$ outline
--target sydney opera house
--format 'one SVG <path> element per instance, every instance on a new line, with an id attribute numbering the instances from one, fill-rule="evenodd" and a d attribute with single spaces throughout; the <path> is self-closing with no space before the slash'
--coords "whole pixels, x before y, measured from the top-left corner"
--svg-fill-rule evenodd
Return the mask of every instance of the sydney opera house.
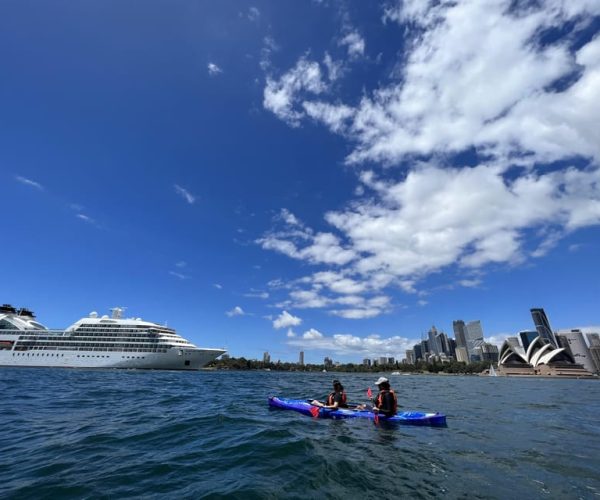
<path id="1" fill-rule="evenodd" d="M 543 309 L 532 309 L 531 313 L 536 327 L 536 331 L 520 332 L 519 338 L 515 337 L 508 338 L 502 346 L 499 354 L 498 375 L 527 375 L 581 377 L 593 377 L 594 366 L 591 361 L 579 352 L 574 352 L 566 341 L 564 336 L 558 336 L 553 333 Z"/>

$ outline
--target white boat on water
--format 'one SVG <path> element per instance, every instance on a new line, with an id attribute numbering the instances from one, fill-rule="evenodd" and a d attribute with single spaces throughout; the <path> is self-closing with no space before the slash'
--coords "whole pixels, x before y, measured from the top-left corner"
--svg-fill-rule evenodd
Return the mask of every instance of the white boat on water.
<path id="1" fill-rule="evenodd" d="M 100 317 L 94 311 L 64 330 L 51 330 L 35 320 L 35 316 L 30 310 L 23 308 L 18 310 L 6 304 L 0 307 L 0 366 L 146 369 L 197 370 L 224 353 L 225 349 L 199 348 L 179 335 L 171 328 L 137 318 L 122 319 L 123 308 L 113 308 L 111 317 L 105 315 Z"/>
<path id="2" fill-rule="evenodd" d="M 489 376 L 497 376 L 497 373 L 493 365 L 491 365 L 490 368 L 489 372 Z"/>

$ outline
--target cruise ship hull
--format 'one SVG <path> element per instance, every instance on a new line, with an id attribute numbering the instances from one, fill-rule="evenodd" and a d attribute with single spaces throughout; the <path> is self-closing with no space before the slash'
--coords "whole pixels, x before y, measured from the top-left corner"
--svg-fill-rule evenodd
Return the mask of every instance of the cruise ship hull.
<path id="1" fill-rule="evenodd" d="M 164 353 L 101 352 L 95 351 L 71 351 L 67 350 L 18 352 L 9 350 L 0 350 L 0 366 L 31 367 L 95 368 L 110 369 L 147 369 L 170 370 L 199 370 L 226 351 L 219 349 L 203 349 L 171 349 Z"/>

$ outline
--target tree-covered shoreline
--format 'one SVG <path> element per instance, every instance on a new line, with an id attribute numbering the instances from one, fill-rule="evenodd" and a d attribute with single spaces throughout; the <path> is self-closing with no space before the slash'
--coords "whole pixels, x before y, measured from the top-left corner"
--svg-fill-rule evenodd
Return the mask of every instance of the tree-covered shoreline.
<path id="1" fill-rule="evenodd" d="M 370 365 L 350 363 L 328 366 L 321 364 L 309 364 L 301 365 L 297 363 L 283 362 L 266 362 L 243 358 L 230 357 L 223 359 L 217 359 L 207 365 L 206 369 L 227 370 L 260 370 L 283 371 L 320 372 L 324 370 L 331 372 L 356 373 L 371 373 L 395 371 L 403 373 L 423 373 L 470 374 L 479 374 L 490 368 L 491 362 L 485 361 L 468 364 L 461 362 L 454 361 L 443 363 L 435 362 L 431 363 L 419 362 L 412 364 L 401 363 Z"/>

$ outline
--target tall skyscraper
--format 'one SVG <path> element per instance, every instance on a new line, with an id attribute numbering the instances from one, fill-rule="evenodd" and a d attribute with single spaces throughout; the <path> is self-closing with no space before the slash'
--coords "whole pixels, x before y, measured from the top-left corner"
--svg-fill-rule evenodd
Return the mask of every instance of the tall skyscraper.
<path id="1" fill-rule="evenodd" d="M 600 347 L 600 334 L 596 333 L 589 333 L 587 334 L 586 334 L 588 342 L 590 347 L 596 347 L 594 346 Z"/>
<path id="2" fill-rule="evenodd" d="M 558 344 L 555 338 L 554 334 L 552 330 L 547 316 L 543 308 L 533 308 L 530 310 L 535 327 L 538 333 L 542 338 L 556 347 L 558 347 Z"/>
<path id="3" fill-rule="evenodd" d="M 584 339 L 583 333 L 578 329 L 574 329 L 570 330 L 560 330 L 557 335 L 562 338 L 566 338 L 572 355 L 576 363 L 581 364 L 588 371 L 592 373 L 596 372 L 596 367 L 589 349 Z"/>
<path id="4" fill-rule="evenodd" d="M 421 344 L 421 351 L 422 359 L 426 360 L 429 353 L 430 353 L 429 346 L 429 342 L 426 340 L 422 340 L 420 344 Z"/>
<path id="5" fill-rule="evenodd" d="M 435 338 L 439 351 L 440 355 L 442 353 L 449 355 L 450 353 L 450 349 L 447 335 L 443 332 L 438 332 L 440 333 L 436 334 Z"/>
<path id="6" fill-rule="evenodd" d="M 413 347 L 414 357 L 415 357 L 415 361 L 418 361 L 423 359 L 422 346 L 420 343 L 419 344 L 415 344 Z"/>
<path id="7" fill-rule="evenodd" d="M 263 357 L 263 363 L 267 364 L 270 363 L 270 356 L 269 352 L 264 352 Z"/>
<path id="8" fill-rule="evenodd" d="M 596 333 L 589 333 L 586 335 L 589 343 L 590 354 L 594 363 L 596 369 L 596 373 L 600 373 L 600 334 Z"/>
<path id="9" fill-rule="evenodd" d="M 429 351 L 434 354 L 439 355 L 441 351 L 441 349 L 436 338 L 438 334 L 437 330 L 434 325 L 428 332 L 428 339 Z"/>
<path id="10" fill-rule="evenodd" d="M 456 347 L 467 347 L 465 322 L 462 320 L 454 320 L 453 323 L 453 329 L 456 341 Z"/>
<path id="11" fill-rule="evenodd" d="M 465 326 L 466 334 L 467 350 L 469 354 L 470 359 L 475 360 L 476 355 L 475 350 L 483 344 L 484 340 L 483 336 L 483 332 L 480 320 L 477 320 L 468 322 Z"/>
<path id="12" fill-rule="evenodd" d="M 410 350 L 406 350 L 406 359 L 407 363 L 412 364 L 416 363 L 415 362 L 415 355 L 414 350 L 408 349 Z"/>
<path id="13" fill-rule="evenodd" d="M 299 356 L 299 363 L 300 365 L 304 365 L 304 351 L 300 351 Z"/>
<path id="14" fill-rule="evenodd" d="M 536 331 L 522 331 L 518 334 L 520 339 L 524 350 L 526 351 L 533 340 L 539 336 L 539 333 Z"/>

